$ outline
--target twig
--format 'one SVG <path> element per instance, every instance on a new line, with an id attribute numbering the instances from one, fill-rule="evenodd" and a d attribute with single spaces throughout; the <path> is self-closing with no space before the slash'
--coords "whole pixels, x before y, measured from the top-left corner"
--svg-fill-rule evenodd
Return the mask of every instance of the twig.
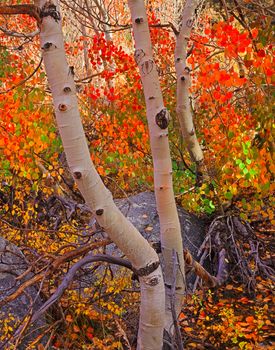
<path id="1" fill-rule="evenodd" d="M 4 91 L 0 91 L 0 94 L 4 94 L 13 90 L 17 88 L 25 83 L 34 76 L 36 72 L 37 72 L 41 65 L 43 60 L 42 57 L 41 58 L 38 65 L 30 75 L 21 81 L 19 83 Z"/>
<path id="2" fill-rule="evenodd" d="M 11 36 L 19 38 L 33 38 L 37 35 L 39 34 L 40 30 L 36 30 L 32 32 L 28 33 L 20 33 L 15 31 L 9 30 L 5 28 L 2 26 L 0 26 L 0 30 L 5 34 L 8 36 Z"/>
<path id="3" fill-rule="evenodd" d="M 100 261 L 104 261 L 110 263 L 116 264 L 127 268 L 132 269 L 131 263 L 127 260 L 116 257 L 111 256 L 102 254 L 92 255 L 94 254 L 90 254 L 77 262 L 72 266 L 64 277 L 63 280 L 57 289 L 47 301 L 35 312 L 31 318 L 29 323 L 31 324 L 41 317 L 54 303 L 58 301 L 73 279 L 79 269 L 86 264 Z M 23 324 L 15 333 L 14 337 L 17 337 L 23 333 L 26 327 L 26 324 Z"/>

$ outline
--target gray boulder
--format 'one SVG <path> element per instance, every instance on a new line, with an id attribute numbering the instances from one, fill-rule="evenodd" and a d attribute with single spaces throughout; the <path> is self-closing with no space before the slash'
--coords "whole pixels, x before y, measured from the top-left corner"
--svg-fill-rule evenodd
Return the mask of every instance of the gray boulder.
<path id="1" fill-rule="evenodd" d="M 125 199 L 118 199 L 114 201 L 122 212 L 131 222 L 143 236 L 146 239 L 151 243 L 158 242 L 160 241 L 160 226 L 154 193 L 150 192 L 143 192 Z M 189 213 L 181 207 L 177 207 L 182 233 L 184 247 L 190 251 L 194 259 L 198 260 L 197 253 L 205 237 L 205 227 L 204 222 L 194 215 Z M 78 282 L 77 286 L 81 289 L 89 286 L 93 277 L 90 272 L 91 271 L 89 266 L 87 266 L 78 277 Z M 122 256 L 121 252 L 114 243 L 112 243 L 106 247 L 106 254 L 114 256 Z M 196 276 L 191 272 L 187 275 L 187 281 L 188 287 L 191 287 Z M 107 238 L 107 234 L 105 232 L 97 233 L 97 238 Z M 117 266 L 112 266 L 111 269 L 116 274 L 121 268 Z M 101 271 L 100 274 L 104 275 L 104 266 L 100 266 L 97 270 L 97 272 Z"/>
<path id="2" fill-rule="evenodd" d="M 14 329 L 23 321 L 25 316 L 29 313 L 30 309 L 36 310 L 42 305 L 42 301 L 35 287 L 28 287 L 22 294 L 13 301 L 6 304 L 0 308 L 0 350 L 5 349 L 7 350 L 13 348 L 9 341 L 10 334 L 8 335 L 6 331 L 8 325 Z M 18 247 L 1 237 L 0 238 L 0 301 L 14 292 L 23 281 L 30 277 L 30 274 L 20 281 L 20 282 L 15 279 L 19 276 L 27 269 L 28 264 L 24 256 Z M 46 322 L 43 317 L 27 330 L 27 331 L 22 341 L 16 348 L 20 350 L 24 350 L 28 349 L 28 344 L 44 331 L 43 330 L 46 326 Z M 45 343 L 45 337 L 41 342 Z"/>
<path id="3" fill-rule="evenodd" d="M 160 227 L 156 206 L 155 195 L 151 192 L 143 192 L 133 196 L 132 196 L 127 199 L 121 199 L 116 201 L 116 203 L 125 216 L 129 219 L 142 235 L 150 242 L 159 241 Z M 204 226 L 203 222 L 194 215 L 189 213 L 181 207 L 179 205 L 177 208 L 182 231 L 182 234 L 184 247 L 188 248 L 195 259 L 197 257 L 197 253 L 204 239 L 205 235 Z"/>

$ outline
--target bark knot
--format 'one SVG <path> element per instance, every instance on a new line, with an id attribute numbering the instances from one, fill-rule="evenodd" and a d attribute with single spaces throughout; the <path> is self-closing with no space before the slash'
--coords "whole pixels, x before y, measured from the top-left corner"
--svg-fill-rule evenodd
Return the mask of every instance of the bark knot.
<path id="1" fill-rule="evenodd" d="M 97 209 L 96 211 L 96 215 L 101 216 L 103 214 L 104 210 L 102 209 Z"/>
<path id="2" fill-rule="evenodd" d="M 159 282 L 159 278 L 157 277 L 153 277 L 151 278 L 145 283 L 151 286 L 156 286 Z"/>
<path id="3" fill-rule="evenodd" d="M 46 51 L 53 47 L 54 46 L 55 46 L 53 43 L 47 42 L 43 45 L 42 49 Z"/>
<path id="4" fill-rule="evenodd" d="M 194 23 L 193 19 L 189 19 L 186 21 L 186 25 L 189 29 L 190 28 L 193 26 L 193 21 Z"/>
<path id="5" fill-rule="evenodd" d="M 66 87 L 65 86 L 63 90 L 64 92 L 65 93 L 70 93 L 71 92 L 71 88 L 67 86 Z"/>
<path id="6" fill-rule="evenodd" d="M 60 110 L 58 111 L 65 112 L 67 110 L 67 106 L 64 104 L 59 104 L 58 109 Z"/>
<path id="7" fill-rule="evenodd" d="M 154 61 L 151 59 L 149 59 L 142 63 L 141 68 L 142 74 L 145 75 L 149 74 L 153 69 L 154 65 Z"/>
<path id="8" fill-rule="evenodd" d="M 168 127 L 169 121 L 169 113 L 167 109 L 165 108 L 163 108 L 160 112 L 156 114 L 155 120 L 157 125 L 162 129 L 166 129 Z"/>
<path id="9" fill-rule="evenodd" d="M 139 17 L 135 19 L 135 23 L 140 24 L 144 22 L 144 19 L 141 17 Z"/>
<path id="10" fill-rule="evenodd" d="M 51 17 L 57 22 L 61 20 L 61 16 L 59 11 L 57 9 L 56 5 L 54 5 L 51 1 L 47 1 L 42 8 L 40 12 L 40 16 L 41 20 L 42 18 L 50 16 Z"/>
<path id="11" fill-rule="evenodd" d="M 143 277 L 147 276 L 156 270 L 160 264 L 160 262 L 158 261 L 151 263 L 142 268 L 138 269 L 133 268 L 133 273 L 139 277 Z"/>
<path id="12" fill-rule="evenodd" d="M 74 172 L 74 174 L 73 174 L 75 179 L 80 179 L 82 177 L 82 173 L 77 171 L 78 172 Z"/>

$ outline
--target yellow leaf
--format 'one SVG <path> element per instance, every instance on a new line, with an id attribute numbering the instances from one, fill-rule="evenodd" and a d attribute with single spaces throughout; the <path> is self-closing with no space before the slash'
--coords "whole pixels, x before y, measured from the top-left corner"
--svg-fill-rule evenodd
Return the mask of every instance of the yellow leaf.
<path id="1" fill-rule="evenodd" d="M 69 322 L 73 322 L 73 319 L 71 315 L 69 313 L 66 317 L 66 321 Z"/>

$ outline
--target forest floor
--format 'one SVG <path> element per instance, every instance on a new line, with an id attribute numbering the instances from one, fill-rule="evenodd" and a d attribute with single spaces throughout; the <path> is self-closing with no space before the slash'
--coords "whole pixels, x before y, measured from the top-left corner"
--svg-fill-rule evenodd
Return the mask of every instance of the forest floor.
<path id="1" fill-rule="evenodd" d="M 274 284 L 272 280 L 260 275 L 256 276 L 254 287 L 248 284 L 241 283 L 239 279 L 234 277 L 234 268 L 230 274 L 229 279 L 224 285 L 215 290 L 205 289 L 198 290 L 193 294 L 187 295 L 185 304 L 180 315 L 180 324 L 186 349 L 213 349 L 217 350 L 234 349 L 243 349 L 248 350 L 253 349 L 265 349 L 270 350 L 275 348 L 275 332 L 274 323 L 275 317 L 274 300 Z M 272 251 L 274 232 L 270 222 L 265 221 L 257 224 L 254 228 L 254 233 L 261 242 L 263 246 L 267 247 L 265 259 L 272 265 L 273 258 L 271 253 L 267 253 L 267 251 Z"/>

